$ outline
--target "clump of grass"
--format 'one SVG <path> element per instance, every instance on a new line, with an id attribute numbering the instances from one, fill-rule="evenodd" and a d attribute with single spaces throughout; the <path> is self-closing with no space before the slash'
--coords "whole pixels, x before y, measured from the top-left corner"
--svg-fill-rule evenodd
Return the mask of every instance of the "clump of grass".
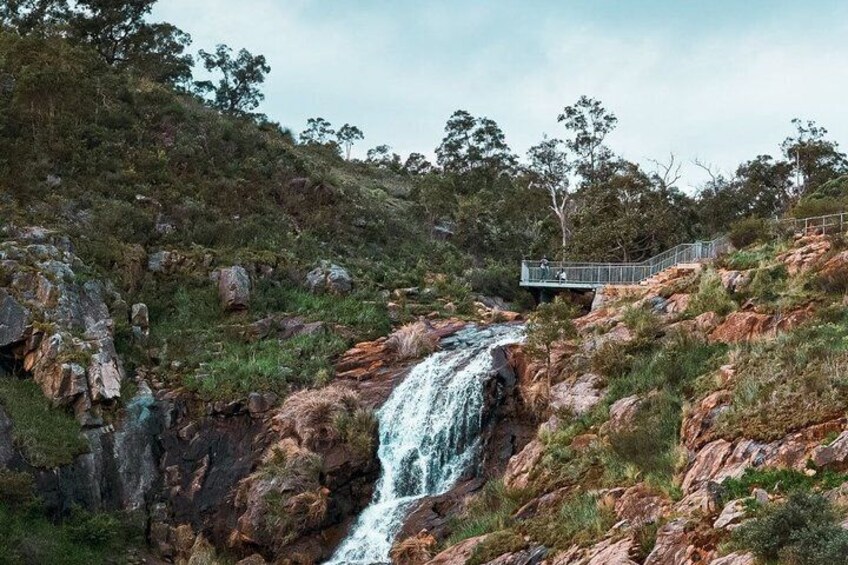
<path id="1" fill-rule="evenodd" d="M 219 356 L 203 366 L 198 374 L 191 376 L 187 381 L 187 387 L 210 399 L 241 397 L 253 391 L 270 391 L 282 396 L 287 395 L 293 386 L 320 385 L 329 380 L 333 369 L 330 361 L 346 349 L 347 344 L 341 337 L 331 333 L 315 333 L 281 341 L 272 340 L 246 344 L 233 342 L 225 344 Z"/>
<path id="2" fill-rule="evenodd" d="M 800 565 L 831 565 L 845 562 L 848 554 L 848 531 L 840 528 L 838 514 L 832 504 L 819 494 L 799 492 L 794 493 L 783 503 L 768 505 L 756 514 L 755 518 L 745 523 L 734 532 L 734 542 L 751 551 L 762 560 L 769 563 L 778 561 Z"/>
<path id="3" fill-rule="evenodd" d="M 433 352 L 436 347 L 438 339 L 432 332 L 428 331 L 427 326 L 423 321 L 407 324 L 398 329 L 387 339 L 386 344 L 387 349 L 399 360 L 403 360 L 416 359 Z"/>
<path id="4" fill-rule="evenodd" d="M 359 408 L 352 412 L 346 411 L 336 414 L 334 425 L 342 442 L 349 446 L 355 453 L 362 457 L 368 457 L 374 449 L 377 426 L 377 420 L 372 410 L 364 408 Z"/>
<path id="5" fill-rule="evenodd" d="M 686 315 L 690 317 L 694 317 L 706 312 L 714 312 L 719 315 L 725 315 L 735 310 L 737 306 L 725 289 L 718 272 L 713 269 L 708 269 L 703 272 L 699 283 L 698 290 L 691 298 L 686 310 Z"/>
<path id="6" fill-rule="evenodd" d="M 661 327 L 661 323 L 659 318 L 648 305 L 641 305 L 639 306 L 631 306 L 626 309 L 623 315 L 623 321 L 626 326 L 636 334 L 637 338 L 644 339 L 652 339 L 656 337 Z"/>
<path id="7" fill-rule="evenodd" d="M 608 399 L 610 403 L 621 398 L 635 394 L 646 394 L 657 389 L 664 389 L 686 395 L 690 394 L 694 391 L 696 378 L 719 367 L 727 349 L 723 344 L 710 344 L 688 334 L 676 334 L 658 349 L 648 349 L 639 351 L 632 355 L 627 363 L 622 363 L 616 367 L 619 372 L 607 373 L 609 382 Z"/>
<path id="8" fill-rule="evenodd" d="M 466 561 L 466 565 L 482 565 L 502 555 L 523 550 L 527 547 L 527 543 L 521 535 L 514 531 L 510 530 L 502 530 L 491 534 L 475 547 L 470 558 Z"/>
<path id="9" fill-rule="evenodd" d="M 642 473 L 667 479 L 674 473 L 677 457 L 676 447 L 681 423 L 681 407 L 679 399 L 666 392 L 649 396 L 642 404 L 631 426 L 626 429 L 610 434 L 609 441 L 613 452 L 624 461 L 633 465 Z"/>
<path id="10" fill-rule="evenodd" d="M 52 468 L 70 464 L 76 456 L 88 451 L 89 447 L 88 443 L 82 435 L 80 426 L 74 418 L 63 410 L 52 408 L 49 401 L 35 382 L 8 377 L 0 379 L 0 401 L 13 423 L 13 436 L 15 444 L 20 448 L 30 464 L 37 467 Z"/>
<path id="11" fill-rule="evenodd" d="M 302 445 L 310 449 L 316 449 L 341 443 L 348 445 L 356 454 L 365 457 L 370 456 L 375 443 L 377 423 L 373 412 L 363 406 L 357 393 L 345 387 L 333 385 L 325 388 L 298 392 L 287 399 L 283 405 L 276 421 L 282 435 L 298 438 Z"/>
<path id="12" fill-rule="evenodd" d="M 587 493 L 579 493 L 564 500 L 558 512 L 554 514 L 540 517 L 529 520 L 521 525 L 521 530 L 547 547 L 557 549 L 566 549 L 572 545 L 588 545 L 600 539 L 612 526 L 616 520 L 616 516 L 612 507 L 605 504 L 595 496 Z"/>
<path id="13" fill-rule="evenodd" d="M 788 278 L 788 273 L 785 264 L 779 264 L 760 268 L 755 271 L 750 281 L 745 290 L 746 295 L 761 302 L 773 301 L 783 294 L 786 290 Z"/>
<path id="14" fill-rule="evenodd" d="M 469 538 L 506 529 L 513 524 L 512 515 L 526 499 L 525 493 L 507 489 L 501 480 L 490 480 L 470 501 L 461 515 L 452 519 L 450 525 L 451 534 L 445 545 L 450 546 Z"/>

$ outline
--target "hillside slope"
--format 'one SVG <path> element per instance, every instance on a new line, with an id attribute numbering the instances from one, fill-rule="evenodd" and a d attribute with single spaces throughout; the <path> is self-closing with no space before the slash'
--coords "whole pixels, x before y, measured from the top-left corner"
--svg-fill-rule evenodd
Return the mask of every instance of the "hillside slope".
<path id="1" fill-rule="evenodd" d="M 848 254 L 843 237 L 810 236 L 756 245 L 725 256 L 717 267 L 608 299 L 599 309 L 575 321 L 580 337 L 555 345 L 553 385 L 549 392 L 537 385 L 545 380 L 543 363 L 530 364 L 522 378 L 525 402 L 544 414 L 537 438 L 512 459 L 503 477 L 495 477 L 465 504 L 439 542 L 424 535 L 398 543 L 398 550 L 427 549 L 407 562 L 449 563 L 660 564 L 848 563 L 848 382 L 845 370 L 848 323 L 843 295 L 848 286 Z M 438 546 L 450 546 L 429 562 Z"/>

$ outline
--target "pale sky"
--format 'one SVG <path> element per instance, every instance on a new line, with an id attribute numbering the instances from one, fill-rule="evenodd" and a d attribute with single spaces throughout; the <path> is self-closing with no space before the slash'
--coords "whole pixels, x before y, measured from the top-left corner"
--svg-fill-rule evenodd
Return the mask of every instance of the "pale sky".
<path id="1" fill-rule="evenodd" d="M 615 151 L 651 169 L 650 158 L 663 159 L 672 151 L 687 163 L 697 157 L 730 173 L 739 162 L 762 153 L 778 155 L 780 142 L 790 133 L 792 117 L 817 120 L 848 150 L 848 0 L 475 0 L 431 1 L 387 0 L 160 0 L 153 18 L 172 22 L 193 36 L 192 52 L 222 43 L 265 55 L 272 69 L 263 90 L 267 97 L 260 110 L 299 133 L 309 117 L 322 116 L 337 127 L 347 122 L 361 127 L 366 138 L 353 152 L 362 157 L 368 148 L 386 143 L 403 156 L 415 150 L 431 156 L 442 137 L 446 120 L 456 108 L 494 119 L 501 126 L 512 149 L 521 156 L 544 135 L 565 136 L 555 117 L 582 94 L 601 99 L 619 118 L 619 126 L 608 142 Z M 703 174 L 690 163 L 685 167 L 683 187 L 700 184 Z"/>

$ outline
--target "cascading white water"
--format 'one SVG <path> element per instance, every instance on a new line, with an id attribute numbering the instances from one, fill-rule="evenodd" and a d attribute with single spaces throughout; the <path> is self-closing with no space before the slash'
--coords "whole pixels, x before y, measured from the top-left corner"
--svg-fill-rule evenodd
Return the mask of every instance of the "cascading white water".
<path id="1" fill-rule="evenodd" d="M 327 565 L 369 565 L 389 562 L 390 549 L 407 513 L 414 502 L 422 497 L 444 493 L 454 485 L 478 454 L 483 402 L 484 379 L 492 370 L 492 351 L 497 347 L 522 340 L 523 329 L 515 326 L 499 326 L 484 330 L 472 344 L 455 350 L 436 352 L 413 368 L 404 381 L 397 387 L 377 414 L 380 439 L 378 454 L 382 469 L 372 502 L 362 512 L 347 538 L 340 545 Z"/>

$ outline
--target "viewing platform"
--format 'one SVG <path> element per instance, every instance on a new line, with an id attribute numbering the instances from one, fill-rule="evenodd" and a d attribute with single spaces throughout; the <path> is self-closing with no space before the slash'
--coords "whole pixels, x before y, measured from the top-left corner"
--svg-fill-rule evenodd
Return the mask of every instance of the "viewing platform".
<path id="1" fill-rule="evenodd" d="M 546 267 L 539 261 L 526 260 L 522 262 L 520 285 L 525 288 L 590 290 L 609 285 L 625 286 L 645 283 L 665 270 L 677 267 L 696 265 L 714 259 L 731 248 L 731 244 L 725 235 L 710 241 L 697 241 L 692 243 L 682 244 L 641 262 L 625 262 L 619 263 L 605 262 L 549 262 Z"/>

